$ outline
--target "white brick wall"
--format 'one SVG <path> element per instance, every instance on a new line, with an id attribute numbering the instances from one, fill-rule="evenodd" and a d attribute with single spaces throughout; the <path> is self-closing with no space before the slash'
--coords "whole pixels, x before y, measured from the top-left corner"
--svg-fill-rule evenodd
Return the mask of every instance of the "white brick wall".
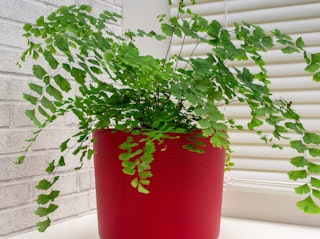
<path id="1" fill-rule="evenodd" d="M 39 142 L 34 145 L 33 151 L 29 153 L 24 164 L 20 165 L 13 164 L 25 144 L 24 140 L 31 136 L 33 127 L 29 120 L 25 117 L 24 112 L 28 105 L 22 98 L 22 92 L 29 92 L 27 84 L 33 79 L 31 72 L 31 66 L 30 62 L 23 69 L 18 69 L 16 65 L 21 53 L 26 46 L 25 39 L 21 36 L 23 32 L 22 27 L 27 22 L 33 23 L 39 16 L 48 14 L 58 6 L 83 3 L 92 5 L 95 15 L 105 9 L 122 13 L 122 0 L 0 0 L 0 7 L 0 238 L 9 238 L 14 235 L 30 230 L 34 230 L 38 218 L 33 214 L 37 206 L 34 201 L 39 193 L 34 187 L 40 179 L 44 177 L 44 170 L 49 162 L 58 155 L 59 142 L 74 132 L 75 118 L 69 115 L 57 121 L 41 135 Z M 95 211 L 95 198 L 93 168 L 92 162 L 87 162 L 81 171 L 74 171 L 77 160 L 73 155 L 67 159 L 68 166 L 59 170 L 61 180 L 54 187 L 62 192 L 58 202 L 60 208 L 52 217 L 56 222 L 91 213 Z M 115 31 L 121 31 L 120 25 Z"/>

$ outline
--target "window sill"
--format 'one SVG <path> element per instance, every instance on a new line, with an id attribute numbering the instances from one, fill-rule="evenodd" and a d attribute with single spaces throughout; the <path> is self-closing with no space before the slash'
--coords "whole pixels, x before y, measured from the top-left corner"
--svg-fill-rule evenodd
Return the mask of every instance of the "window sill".
<path id="1" fill-rule="evenodd" d="M 223 217 L 221 223 L 221 231 L 219 239 L 232 239 L 236 238 L 257 239 L 255 238 L 264 239 L 276 238 L 287 239 L 299 239 L 303 238 L 314 239 L 319 238 L 320 228 L 285 224 L 251 220 Z M 27 233 L 11 238 L 12 239 L 54 239 L 58 238 L 79 239 L 99 239 L 97 228 L 97 221 L 96 214 L 86 216 L 52 226 L 44 233 L 40 233 L 36 231 Z"/>

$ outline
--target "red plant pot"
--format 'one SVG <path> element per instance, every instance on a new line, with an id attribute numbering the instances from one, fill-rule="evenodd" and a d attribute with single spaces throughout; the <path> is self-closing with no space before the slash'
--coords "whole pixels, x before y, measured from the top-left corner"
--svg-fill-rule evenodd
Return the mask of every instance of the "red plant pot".
<path id="1" fill-rule="evenodd" d="M 206 145 L 204 154 L 199 154 L 183 149 L 183 145 L 191 143 L 188 139 L 193 134 L 181 134 L 179 139 L 165 141 L 160 147 L 166 147 L 165 151 L 157 151 L 154 155 L 155 160 L 151 164 L 152 177 L 151 182 L 147 187 L 150 193 L 146 194 L 140 193 L 130 185 L 132 177 L 123 174 L 121 163 L 117 156 L 123 151 L 117 147 L 124 142 L 129 134 L 122 132 L 113 133 L 109 130 L 98 130 L 93 136 L 98 140 L 94 143 L 94 147 L 98 152 L 94 158 L 95 168 L 96 187 L 99 233 L 101 239 L 215 239 L 219 236 L 220 225 L 225 153 L 225 149 L 213 148 L 208 139 L 201 139 Z"/>

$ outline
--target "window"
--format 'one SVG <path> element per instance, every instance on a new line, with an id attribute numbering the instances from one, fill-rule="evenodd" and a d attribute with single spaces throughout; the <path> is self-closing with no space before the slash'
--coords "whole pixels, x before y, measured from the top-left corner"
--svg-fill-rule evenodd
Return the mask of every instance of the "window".
<path id="1" fill-rule="evenodd" d="M 295 208 L 295 204 L 299 199 L 292 190 L 296 184 L 288 179 L 287 172 L 291 167 L 289 160 L 296 153 L 285 144 L 283 150 L 272 149 L 259 140 L 254 134 L 229 131 L 233 151 L 232 158 L 235 165 L 231 173 L 226 173 L 225 179 L 226 183 L 224 201 L 223 215 L 275 221 L 312 225 L 320 225 L 318 216 L 306 215 Z M 320 2 L 316 0 L 270 0 L 266 1 L 256 0 L 198 0 L 196 6 L 190 4 L 189 8 L 210 20 L 217 19 L 222 24 L 229 27 L 235 22 L 245 21 L 254 24 L 258 24 L 267 30 L 279 29 L 283 32 L 290 35 L 295 39 L 302 35 L 310 52 L 320 51 Z M 311 80 L 311 76 L 304 72 L 304 61 L 301 57 L 292 55 L 284 56 L 276 49 L 266 55 L 267 67 L 272 85 L 274 97 L 281 97 L 293 101 L 294 107 L 299 114 L 303 116 L 303 121 L 307 129 L 319 133 L 320 105 L 320 85 Z M 243 105 L 236 103 L 225 109 L 227 114 L 245 125 L 250 111 Z M 174 38 L 172 49 L 172 53 L 179 53 L 182 41 L 178 38 Z M 191 41 L 184 45 L 182 53 L 188 56 L 193 48 Z M 199 46 L 196 55 L 201 57 L 202 53 L 208 50 L 203 46 Z M 171 14 L 174 15 L 178 12 L 175 4 L 171 9 Z"/>

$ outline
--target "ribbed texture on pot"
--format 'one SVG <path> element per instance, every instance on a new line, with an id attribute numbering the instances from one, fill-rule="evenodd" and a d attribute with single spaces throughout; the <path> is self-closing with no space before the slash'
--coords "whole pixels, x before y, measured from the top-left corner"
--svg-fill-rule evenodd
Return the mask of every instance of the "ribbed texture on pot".
<path id="1" fill-rule="evenodd" d="M 146 187 L 151 191 L 146 195 L 139 192 L 129 184 L 133 178 L 122 173 L 122 166 L 118 156 L 122 151 L 117 147 L 127 139 L 128 134 L 120 132 L 114 134 L 109 130 L 95 132 L 96 142 L 94 146 L 98 153 L 95 157 L 95 167 L 97 200 L 99 231 L 101 239 L 215 239 L 219 235 L 225 153 L 224 149 L 212 148 L 207 139 L 201 139 L 206 143 L 205 154 L 193 153 L 183 149 L 183 145 L 190 143 L 187 139 L 192 134 L 181 134 L 179 140 L 166 140 L 162 147 L 166 146 L 166 151 L 154 153 L 155 160 L 151 164 L 153 176 L 150 185 Z"/>

